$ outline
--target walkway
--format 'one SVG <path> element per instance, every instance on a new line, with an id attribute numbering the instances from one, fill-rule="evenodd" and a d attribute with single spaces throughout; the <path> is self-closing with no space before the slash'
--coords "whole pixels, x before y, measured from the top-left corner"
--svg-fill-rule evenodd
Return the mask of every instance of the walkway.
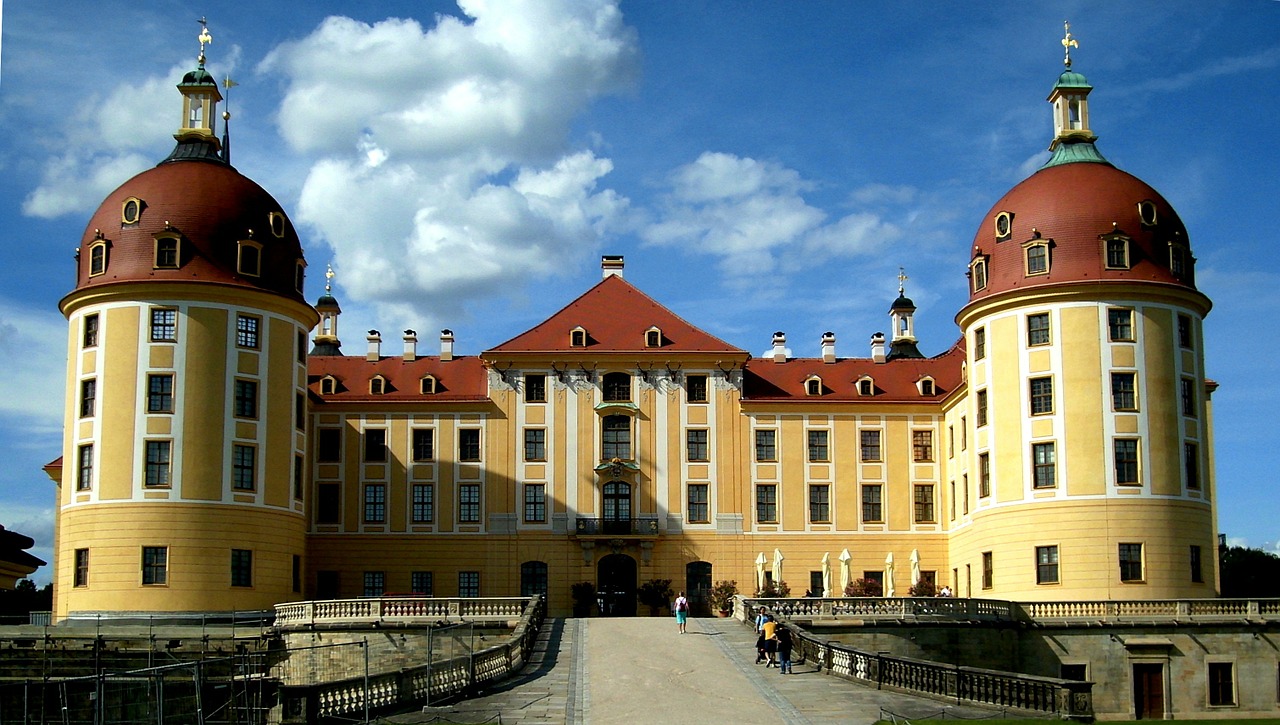
<path id="1" fill-rule="evenodd" d="M 690 619 L 687 635 L 678 635 L 672 618 L 548 619 L 534 658 L 522 673 L 472 699 L 382 720 L 397 723 L 464 723 L 617 725 L 643 722 L 704 725 L 721 721 L 745 725 L 822 725 L 875 723 L 882 708 L 909 717 L 936 715 L 942 711 L 970 717 L 989 715 L 990 711 L 877 690 L 820 673 L 812 664 L 796 665 L 794 675 L 781 676 L 777 670 L 754 665 L 754 634 L 734 619 Z"/>

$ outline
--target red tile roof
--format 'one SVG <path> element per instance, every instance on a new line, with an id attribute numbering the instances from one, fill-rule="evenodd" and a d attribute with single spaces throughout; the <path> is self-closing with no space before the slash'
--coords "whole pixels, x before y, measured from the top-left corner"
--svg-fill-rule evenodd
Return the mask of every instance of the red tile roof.
<path id="1" fill-rule="evenodd" d="M 949 350 L 933 358 L 895 360 L 879 364 L 868 358 L 841 359 L 827 364 L 820 358 L 802 358 L 776 363 L 768 359 L 753 359 L 747 363 L 744 380 L 744 402 L 792 402 L 813 405 L 825 402 L 922 403 L 936 403 L 962 385 L 962 364 L 965 359 L 964 341 L 962 337 Z M 815 375 L 821 378 L 823 389 L 822 396 L 807 396 L 805 381 Z M 874 381 L 874 395 L 869 397 L 857 394 L 858 380 L 867 375 Z M 932 377 L 936 393 L 930 396 L 921 395 L 915 383 L 925 377 Z"/>
<path id="2" fill-rule="evenodd" d="M 360 356 L 315 356 L 308 359 L 308 386 L 314 401 L 375 403 L 432 402 L 472 402 L 488 400 L 488 382 L 486 366 L 479 357 L 461 356 L 443 363 L 438 357 L 420 357 L 408 363 L 402 357 L 387 357 L 371 362 Z M 387 392 L 380 395 L 371 395 L 369 381 L 379 373 L 388 380 Z M 338 382 L 337 393 L 321 396 L 321 379 L 331 374 Z M 420 381 L 427 374 L 436 378 L 436 393 L 420 394 Z"/>

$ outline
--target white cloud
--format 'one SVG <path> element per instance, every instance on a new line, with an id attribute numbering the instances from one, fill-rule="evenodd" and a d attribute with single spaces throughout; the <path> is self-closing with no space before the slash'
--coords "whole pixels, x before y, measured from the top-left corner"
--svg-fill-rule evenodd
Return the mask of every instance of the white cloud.
<path id="1" fill-rule="evenodd" d="M 63 411 L 62 404 L 65 381 L 65 320 L 57 311 L 32 310 L 0 298 L 0 367 L 6 370 L 6 394 L 0 397 L 0 420 L 17 420 L 26 434 L 57 432 L 60 439 Z"/>

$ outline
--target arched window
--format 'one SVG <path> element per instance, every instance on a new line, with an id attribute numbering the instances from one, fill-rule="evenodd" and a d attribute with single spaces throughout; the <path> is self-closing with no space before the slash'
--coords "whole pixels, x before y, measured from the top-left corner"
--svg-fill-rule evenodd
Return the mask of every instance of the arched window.
<path id="1" fill-rule="evenodd" d="M 604 400 L 610 402 L 623 402 L 631 400 L 631 376 L 626 373 L 609 373 L 604 376 L 603 385 Z"/>
<path id="2" fill-rule="evenodd" d="M 631 417 L 620 415 L 611 415 L 603 417 L 602 424 L 602 460 L 609 460 L 616 459 L 627 460 L 631 459 Z"/>
<path id="3" fill-rule="evenodd" d="M 520 570 L 521 596 L 528 596 L 541 595 L 546 598 L 548 591 L 548 567 L 546 563 L 538 561 L 529 561 L 521 564 Z"/>

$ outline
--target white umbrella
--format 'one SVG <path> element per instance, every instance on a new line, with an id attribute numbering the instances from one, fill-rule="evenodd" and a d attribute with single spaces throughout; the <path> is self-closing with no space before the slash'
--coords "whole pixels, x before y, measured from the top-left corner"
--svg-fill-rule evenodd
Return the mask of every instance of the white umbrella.
<path id="1" fill-rule="evenodd" d="M 841 552 L 839 558 L 841 566 L 840 575 L 840 592 L 842 596 L 849 585 L 851 580 L 850 573 L 850 565 L 851 555 L 847 548 Z"/>
<path id="2" fill-rule="evenodd" d="M 895 596 L 895 592 L 893 579 L 894 569 L 894 558 L 892 552 L 889 552 L 885 560 L 885 573 L 884 596 L 889 597 Z"/>
<path id="3" fill-rule="evenodd" d="M 821 565 L 823 589 L 822 597 L 831 597 L 831 568 L 829 552 L 825 552 L 821 560 Z"/>
<path id="4" fill-rule="evenodd" d="M 920 559 L 918 549 L 913 549 L 910 556 L 911 570 L 911 583 L 913 587 L 919 584 L 921 578 Z"/>
<path id="5" fill-rule="evenodd" d="M 765 566 L 767 562 L 764 552 L 760 552 L 755 560 L 757 580 L 757 592 L 764 588 L 765 578 Z"/>
<path id="6" fill-rule="evenodd" d="M 775 549 L 772 566 L 772 570 L 773 582 L 776 587 L 780 585 L 782 581 L 782 566 L 784 558 L 780 549 L 776 548 Z"/>

